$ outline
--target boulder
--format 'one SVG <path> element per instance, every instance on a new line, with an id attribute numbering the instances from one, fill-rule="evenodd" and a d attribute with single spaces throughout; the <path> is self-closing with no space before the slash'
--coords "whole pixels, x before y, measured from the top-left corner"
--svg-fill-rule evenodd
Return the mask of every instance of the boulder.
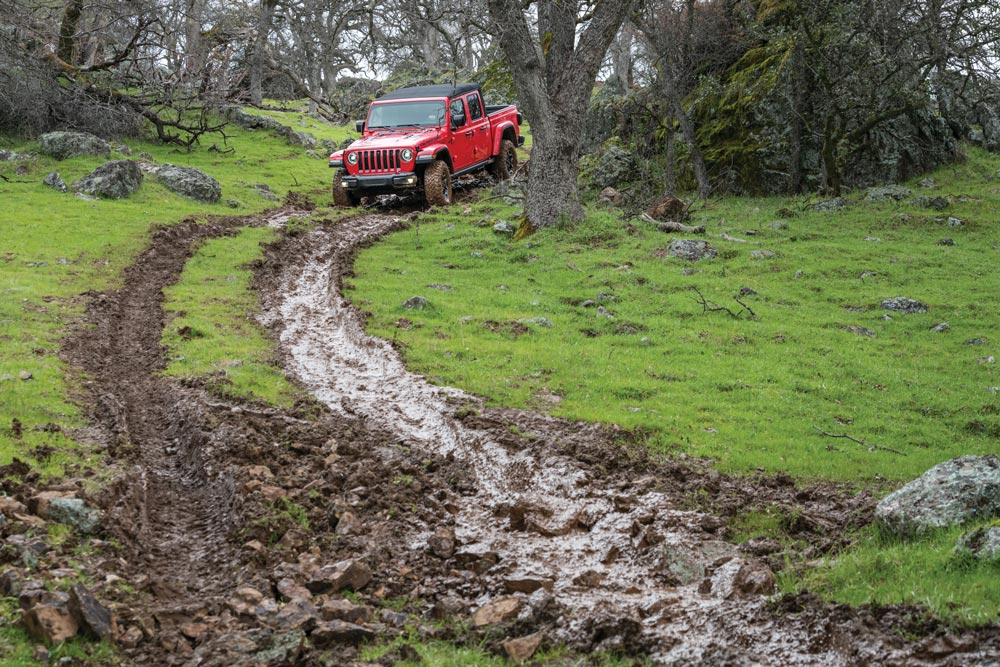
<path id="1" fill-rule="evenodd" d="M 847 200 L 839 197 L 818 202 L 812 206 L 812 210 L 820 212 L 831 212 L 843 210 L 848 204 Z"/>
<path id="2" fill-rule="evenodd" d="M 110 145 L 104 140 L 92 134 L 77 132 L 50 132 L 39 137 L 40 152 L 58 160 L 62 160 L 74 157 L 91 155 L 95 156 L 110 157 L 111 151 Z"/>
<path id="3" fill-rule="evenodd" d="M 473 617 L 473 623 L 474 627 L 479 628 L 508 622 L 516 618 L 524 603 L 521 598 L 510 596 L 501 597 L 479 608 L 475 613 Z"/>
<path id="4" fill-rule="evenodd" d="M 534 317 L 519 319 L 518 323 L 522 324 L 542 327 L 547 328 L 553 328 L 553 323 L 547 317 Z"/>
<path id="5" fill-rule="evenodd" d="M 603 153 L 598 161 L 595 178 L 601 188 L 615 186 L 628 181 L 636 175 L 637 169 L 637 162 L 634 154 L 618 146 L 610 146 Z"/>
<path id="6" fill-rule="evenodd" d="M 889 310 L 907 314 L 922 313 L 927 312 L 928 307 L 920 301 L 906 297 L 894 297 L 886 299 L 881 302 L 881 308 L 885 310 Z"/>
<path id="7" fill-rule="evenodd" d="M 531 658 L 540 646 L 543 637 L 541 633 L 535 633 L 527 636 L 516 638 L 511 638 L 503 641 L 501 645 L 507 655 L 513 660 L 518 663 L 523 662 Z"/>
<path id="8" fill-rule="evenodd" d="M 315 594 L 337 592 L 345 589 L 356 591 L 365 587 L 372 579 L 372 571 L 364 562 L 357 560 L 347 560 L 321 567 L 314 573 L 306 584 L 306 588 Z"/>
<path id="9" fill-rule="evenodd" d="M 371 608 L 365 605 L 361 605 L 355 604 L 345 599 L 330 599 L 323 603 L 319 611 L 322 619 L 325 621 L 342 621 L 350 623 L 365 623 L 371 620 L 373 612 Z"/>
<path id="10" fill-rule="evenodd" d="M 114 642 L 117 636 L 116 620 L 108 608 L 100 603 L 92 593 L 82 584 L 75 584 L 70 591 L 68 608 L 79 626 L 84 630 L 103 640 Z"/>
<path id="11" fill-rule="evenodd" d="M 946 197 L 940 196 L 920 196 L 913 199 L 914 203 L 919 206 L 936 210 L 945 210 L 949 205 L 949 201 Z"/>
<path id="12" fill-rule="evenodd" d="M 419 296 L 414 296 L 403 302 L 402 307 L 406 309 L 411 309 L 422 310 L 430 306 L 430 302 L 425 297 Z"/>
<path id="13" fill-rule="evenodd" d="M 653 202 L 646 210 L 646 214 L 653 219 L 659 221 L 672 221 L 685 218 L 687 214 L 688 206 L 683 200 L 668 194 Z"/>
<path id="14" fill-rule="evenodd" d="M 962 557 L 967 557 L 979 560 L 1000 562 L 1000 526 L 991 526 L 979 528 L 963 534 L 959 539 L 954 550 L 955 555 Z"/>
<path id="15" fill-rule="evenodd" d="M 68 192 L 68 186 L 62 178 L 58 171 L 52 171 L 43 179 L 43 183 L 62 193 Z"/>
<path id="16" fill-rule="evenodd" d="M 509 221 L 501 220 L 494 224 L 492 229 L 495 234 L 512 236 L 515 232 L 515 227 Z"/>
<path id="17" fill-rule="evenodd" d="M 446 526 L 443 526 L 436 529 L 434 533 L 428 540 L 428 545 L 433 553 L 440 558 L 446 559 L 451 557 L 454 553 L 456 548 L 457 542 L 454 529 Z"/>
<path id="18" fill-rule="evenodd" d="M 1000 457 L 995 455 L 979 456 L 969 455 L 950 460 L 933 467 L 920 477 L 882 499 L 875 508 L 875 521 L 884 529 L 897 534 L 908 535 L 932 529 L 958 525 L 974 519 L 986 519 L 1000 515 Z"/>
<path id="19" fill-rule="evenodd" d="M 26 631 L 33 639 L 49 644 L 57 644 L 72 638 L 77 634 L 79 627 L 75 618 L 65 606 L 40 604 L 32 607 L 23 614 L 22 621 Z"/>
<path id="20" fill-rule="evenodd" d="M 74 187 L 79 192 L 86 194 L 113 199 L 120 199 L 127 198 L 139 188 L 143 179 L 143 175 L 138 163 L 130 160 L 117 160 L 104 163 L 75 183 Z"/>
<path id="21" fill-rule="evenodd" d="M 897 185 L 888 185 L 881 187 L 874 187 L 870 188 L 866 191 L 865 200 L 869 202 L 880 202 L 889 200 L 900 201 L 910 196 L 911 192 L 908 188 Z"/>
<path id="22" fill-rule="evenodd" d="M 41 491 L 28 499 L 27 504 L 28 511 L 44 519 L 49 519 L 49 512 L 51 504 L 54 500 L 61 499 L 68 499 L 74 496 L 72 492 L 62 491 Z"/>
<path id="23" fill-rule="evenodd" d="M 164 164 L 157 168 L 156 173 L 157 178 L 166 188 L 175 193 L 195 200 L 213 203 L 219 201 L 221 194 L 221 187 L 217 180 L 200 170 L 195 168 Z"/>
<path id="24" fill-rule="evenodd" d="M 48 518 L 52 521 L 71 526 L 85 534 L 93 534 L 100 524 L 101 515 L 100 511 L 86 506 L 83 500 L 76 498 L 55 498 L 48 503 Z"/>
<path id="25" fill-rule="evenodd" d="M 312 631 L 310 637 L 315 646 L 322 649 L 335 644 L 358 644 L 371 639 L 376 635 L 372 630 L 357 624 L 336 620 L 319 623 Z"/>
<path id="26" fill-rule="evenodd" d="M 697 261 L 706 258 L 713 258 L 717 256 L 717 251 L 704 240 L 686 239 L 673 239 L 666 253 L 673 257 L 690 261 Z"/>

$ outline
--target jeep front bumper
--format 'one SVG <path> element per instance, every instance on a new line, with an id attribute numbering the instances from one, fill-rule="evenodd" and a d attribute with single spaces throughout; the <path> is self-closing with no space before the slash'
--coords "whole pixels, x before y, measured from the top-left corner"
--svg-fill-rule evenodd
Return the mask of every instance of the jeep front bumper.
<path id="1" fill-rule="evenodd" d="M 414 172 L 402 172 L 404 173 L 365 175 L 343 175 L 341 181 L 343 187 L 349 190 L 362 189 L 404 189 L 418 187 L 419 177 Z"/>

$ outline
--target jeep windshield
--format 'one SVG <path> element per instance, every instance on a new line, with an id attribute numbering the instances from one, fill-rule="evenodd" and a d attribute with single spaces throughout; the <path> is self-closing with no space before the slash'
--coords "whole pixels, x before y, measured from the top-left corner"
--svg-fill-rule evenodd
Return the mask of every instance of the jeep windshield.
<path id="1" fill-rule="evenodd" d="M 408 127 L 437 127 L 443 124 L 445 116 L 445 102 L 440 100 L 433 101 L 416 101 L 393 103 L 382 103 L 373 105 L 366 125 L 367 129 L 403 128 Z"/>

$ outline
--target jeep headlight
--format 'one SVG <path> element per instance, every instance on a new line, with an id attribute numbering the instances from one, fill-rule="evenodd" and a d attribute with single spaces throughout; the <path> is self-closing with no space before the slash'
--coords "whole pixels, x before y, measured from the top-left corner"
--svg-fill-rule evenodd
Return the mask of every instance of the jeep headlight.
<path id="1" fill-rule="evenodd" d="M 408 162 L 412 160 L 414 155 L 413 150 L 406 148 L 401 151 L 400 154 L 401 161 Z"/>
<path id="2" fill-rule="evenodd" d="M 358 152 L 349 152 L 346 156 L 346 160 L 348 164 L 353 165 L 357 165 L 359 158 Z"/>

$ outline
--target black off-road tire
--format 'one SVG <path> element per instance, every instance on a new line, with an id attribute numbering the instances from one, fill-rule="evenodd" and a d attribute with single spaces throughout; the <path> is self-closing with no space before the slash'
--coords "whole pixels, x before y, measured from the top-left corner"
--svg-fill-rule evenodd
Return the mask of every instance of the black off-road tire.
<path id="1" fill-rule="evenodd" d="M 517 169 L 518 161 L 515 144 L 511 140 L 504 139 L 501 143 L 499 153 L 490 167 L 490 171 L 495 180 L 499 182 L 512 178 Z"/>
<path id="2" fill-rule="evenodd" d="M 342 179 L 346 172 L 340 168 L 334 176 L 332 184 L 333 204 L 340 207 L 351 207 L 357 205 L 360 200 L 360 197 L 348 190 L 343 186 Z"/>
<path id="3" fill-rule="evenodd" d="M 424 192 L 426 203 L 431 206 L 447 207 L 453 203 L 453 191 L 450 171 L 447 163 L 441 160 L 436 160 L 427 167 L 424 173 Z"/>

